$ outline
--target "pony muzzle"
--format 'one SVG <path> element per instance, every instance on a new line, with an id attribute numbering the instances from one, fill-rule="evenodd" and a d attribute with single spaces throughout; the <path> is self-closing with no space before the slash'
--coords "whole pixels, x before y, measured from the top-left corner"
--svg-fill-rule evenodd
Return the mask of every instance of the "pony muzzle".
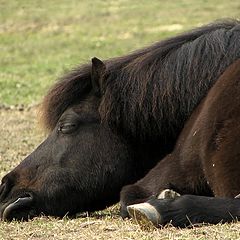
<path id="1" fill-rule="evenodd" d="M 30 209 L 32 205 L 33 201 L 33 197 L 31 193 L 27 193 L 20 197 L 18 198 L 13 202 L 5 204 L 5 205 L 1 213 L 0 219 L 4 221 L 6 221 L 14 219 L 14 217 L 12 217 L 14 211 L 15 212 L 19 212 L 27 210 L 25 209 Z M 16 220 L 20 220 L 22 219 L 18 219 Z"/>

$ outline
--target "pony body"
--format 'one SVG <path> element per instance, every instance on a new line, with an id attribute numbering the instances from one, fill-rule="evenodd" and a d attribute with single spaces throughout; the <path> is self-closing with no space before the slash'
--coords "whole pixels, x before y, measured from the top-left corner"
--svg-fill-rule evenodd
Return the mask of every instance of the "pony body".
<path id="1" fill-rule="evenodd" d="M 178 197 L 173 200 L 149 200 L 158 210 L 164 220 L 160 224 L 165 224 L 172 220 L 175 226 L 186 226 L 192 223 L 208 222 L 209 223 L 228 222 L 240 216 L 239 208 L 240 204 L 240 200 L 232 199 L 240 193 L 240 166 L 239 162 L 240 152 L 240 128 L 239 124 L 240 118 L 240 58 L 225 71 L 209 92 L 207 96 L 195 110 L 186 124 L 176 144 L 174 151 L 162 160 L 142 179 L 133 185 L 125 186 L 122 191 L 121 195 L 122 211 L 124 217 L 126 213 L 126 206 L 136 203 L 145 202 L 153 196 L 156 196 L 165 189 L 170 188 L 181 194 L 190 194 L 212 196 L 217 198 L 210 198 L 195 196 L 187 196 Z M 163 208 L 172 210 L 167 211 Z"/>
<path id="2" fill-rule="evenodd" d="M 179 134 L 191 113 L 225 69 L 240 56 L 240 22 L 232 20 L 207 25 L 150 46 L 125 56 L 107 60 L 102 62 L 94 58 L 91 63 L 79 67 L 62 77 L 49 91 L 43 101 L 42 108 L 42 120 L 45 126 L 49 131 L 49 136 L 25 159 L 14 169 L 4 176 L 0 188 L 0 217 L 4 219 L 25 218 L 37 215 L 42 212 L 48 215 L 63 216 L 67 213 L 72 214 L 81 211 L 92 211 L 103 208 L 118 201 L 120 190 L 124 185 L 132 183 L 144 176 L 163 156 L 172 151 Z"/>

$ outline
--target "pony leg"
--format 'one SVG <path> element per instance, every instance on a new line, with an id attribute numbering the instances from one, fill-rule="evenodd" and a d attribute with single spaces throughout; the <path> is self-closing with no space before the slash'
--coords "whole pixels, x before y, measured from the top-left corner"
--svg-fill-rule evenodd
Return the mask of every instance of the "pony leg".
<path id="1" fill-rule="evenodd" d="M 195 190 L 196 186 L 201 186 L 201 189 L 204 190 L 208 187 L 201 176 L 203 175 L 201 170 L 198 166 L 198 162 L 191 162 L 192 169 L 196 169 L 194 174 L 185 169 L 180 166 L 179 159 L 175 155 L 169 154 L 162 160 L 152 169 L 150 170 L 146 176 L 135 183 L 131 185 L 124 186 L 121 191 L 120 198 L 121 209 L 120 210 L 120 215 L 124 218 L 130 216 L 127 210 L 127 206 L 140 203 L 147 201 L 154 196 L 158 196 L 160 192 L 166 189 L 171 189 L 175 190 L 181 194 L 202 194 L 202 192 L 196 192 Z M 166 191 L 169 195 L 172 192 Z"/>
<path id="2" fill-rule="evenodd" d="M 233 198 L 240 193 L 240 176 L 239 178 L 240 170 L 239 158 L 240 152 L 240 147 L 239 136 L 240 132 L 239 121 L 240 119 L 235 119 L 223 124 L 225 126 L 219 131 L 215 140 L 217 143 L 217 150 L 211 151 L 206 151 L 207 153 L 203 159 L 203 167 L 205 176 L 215 196 L 220 197 L 228 197 Z"/>
<path id="3" fill-rule="evenodd" d="M 124 186 L 121 191 L 120 196 L 120 204 L 121 206 L 120 211 L 120 215 L 124 218 L 128 217 L 129 215 L 128 211 L 127 210 L 127 206 L 134 204 L 145 202 L 166 188 L 169 188 L 168 181 L 166 183 L 166 179 L 165 175 L 170 175 L 168 174 L 171 170 L 172 172 L 170 164 L 167 163 L 171 162 L 170 155 L 168 155 L 161 161 L 152 169 L 150 170 L 146 176 L 135 183 L 130 185 Z"/>
<path id="4" fill-rule="evenodd" d="M 161 224 L 161 216 L 160 214 L 155 207 L 148 202 L 144 202 L 144 203 L 135 204 L 127 206 L 127 210 L 131 218 L 133 219 L 145 229 L 149 229 L 153 227 L 154 226 L 156 227 Z M 172 199 L 176 198 L 180 196 L 180 194 L 170 189 L 165 189 L 158 195 L 157 199 Z M 153 201 L 155 200 L 150 200 Z"/>
<path id="5" fill-rule="evenodd" d="M 229 199 L 209 197 L 189 195 L 184 195 L 173 199 L 161 199 L 153 198 L 148 201 L 144 203 L 139 204 L 135 204 L 127 207 L 130 215 L 134 220 L 144 228 L 158 227 L 163 226 L 169 223 L 176 227 L 186 227 L 204 223 L 217 224 L 221 222 L 232 222 L 240 219 L 240 199 Z"/>
<path id="6" fill-rule="evenodd" d="M 152 196 L 152 193 L 140 186 L 134 184 L 132 185 L 128 185 L 123 187 L 121 191 L 120 208 L 120 214 L 122 218 L 130 217 L 129 216 L 129 214 L 127 210 L 127 206 L 130 205 L 138 203 L 147 202 L 145 201 L 149 200 L 150 196 Z"/>

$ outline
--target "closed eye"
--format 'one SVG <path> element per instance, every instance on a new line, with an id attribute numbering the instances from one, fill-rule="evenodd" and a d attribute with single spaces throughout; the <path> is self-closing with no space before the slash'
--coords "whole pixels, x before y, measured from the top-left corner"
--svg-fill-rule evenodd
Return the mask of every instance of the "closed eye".
<path id="1" fill-rule="evenodd" d="M 69 134 L 73 133 L 77 128 L 79 126 L 75 123 L 65 122 L 67 123 L 61 123 L 58 128 L 57 130 L 63 134 Z"/>

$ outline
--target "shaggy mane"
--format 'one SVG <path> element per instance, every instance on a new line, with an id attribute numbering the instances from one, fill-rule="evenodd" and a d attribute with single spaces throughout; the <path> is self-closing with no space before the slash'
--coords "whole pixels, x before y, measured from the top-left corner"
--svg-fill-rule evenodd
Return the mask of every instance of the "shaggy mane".
<path id="1" fill-rule="evenodd" d="M 107 77 L 104 84 L 104 93 L 99 110 L 103 121 L 115 128 L 121 129 L 127 134 L 134 137 L 147 138 L 159 138 L 159 133 L 163 136 L 169 136 L 169 130 L 174 136 L 178 135 L 184 123 L 194 108 L 206 94 L 208 90 L 225 69 L 235 60 L 240 57 L 240 22 L 236 20 L 225 20 L 200 27 L 172 38 L 159 42 L 125 56 L 111 59 L 105 61 L 107 68 Z M 86 64 L 75 69 L 61 78 L 50 90 L 43 100 L 42 109 L 42 119 L 44 124 L 47 129 L 52 130 L 62 114 L 67 108 L 78 101 L 91 90 L 91 64 Z"/>

